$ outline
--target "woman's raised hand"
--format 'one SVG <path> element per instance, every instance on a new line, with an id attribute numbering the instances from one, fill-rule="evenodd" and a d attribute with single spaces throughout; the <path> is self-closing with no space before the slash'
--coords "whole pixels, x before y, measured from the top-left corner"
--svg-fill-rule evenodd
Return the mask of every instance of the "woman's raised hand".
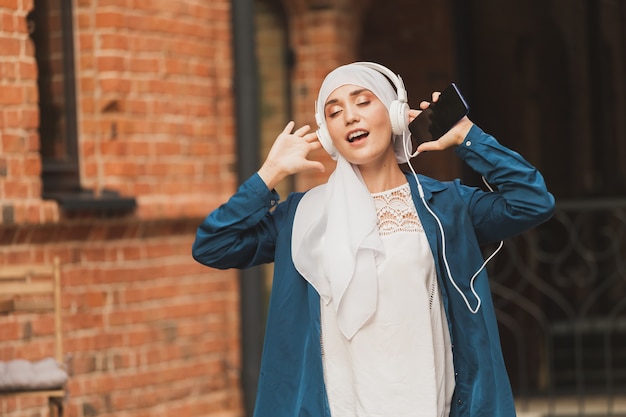
<path id="1" fill-rule="evenodd" d="M 437 140 L 424 142 L 419 145 L 417 149 L 418 153 L 429 151 L 440 151 L 461 144 L 469 132 L 474 123 L 465 115 L 453 128 Z M 422 101 L 420 104 L 420 110 L 409 110 L 409 118 L 411 122 L 421 111 L 429 107 L 431 103 L 427 101 Z M 441 92 L 432 92 L 432 103 L 436 102 L 439 98 Z"/>
<path id="2" fill-rule="evenodd" d="M 270 150 L 266 159 L 258 172 L 259 175 L 270 189 L 274 188 L 280 181 L 289 175 L 308 170 L 317 169 L 323 172 L 325 168 L 322 162 L 306 159 L 309 153 L 321 148 L 321 144 L 318 140 L 315 132 L 308 133 L 311 129 L 309 125 L 305 125 L 292 132 L 295 125 L 294 121 L 290 121 L 276 139 Z"/>

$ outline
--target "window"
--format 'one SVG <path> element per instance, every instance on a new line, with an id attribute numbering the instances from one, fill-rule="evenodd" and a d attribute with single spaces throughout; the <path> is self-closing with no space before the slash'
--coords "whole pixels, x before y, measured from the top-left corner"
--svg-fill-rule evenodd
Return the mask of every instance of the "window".
<path id="1" fill-rule="evenodd" d="M 74 77 L 74 66 L 71 0 L 36 0 L 33 11 L 28 17 L 30 35 L 34 45 L 38 71 L 39 108 L 40 112 L 40 151 L 42 156 L 44 193 L 70 192 L 79 189 L 79 175 L 77 138 L 76 105 Z"/>
<path id="2" fill-rule="evenodd" d="M 67 211 L 86 210 L 105 210 L 124 211 L 135 208 L 135 198 L 121 198 L 115 191 L 104 190 L 96 196 L 91 190 L 84 190 L 80 184 L 77 117 L 75 81 L 73 22 L 72 0 L 35 0 L 33 11 L 27 17 L 30 36 L 33 42 L 37 64 L 40 120 L 39 130 L 42 165 L 43 198 L 58 200 L 61 208 Z"/>

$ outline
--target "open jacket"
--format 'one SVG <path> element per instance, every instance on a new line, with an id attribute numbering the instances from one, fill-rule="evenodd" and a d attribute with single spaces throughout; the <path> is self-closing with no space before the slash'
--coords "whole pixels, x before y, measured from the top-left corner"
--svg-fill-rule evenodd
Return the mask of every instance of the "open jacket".
<path id="1" fill-rule="evenodd" d="M 318 294 L 295 269 L 291 254 L 291 236 L 294 214 L 303 193 L 291 193 L 285 202 L 278 204 L 279 197 L 255 174 L 241 185 L 229 201 L 212 212 L 198 228 L 192 255 L 198 262 L 219 269 L 248 267 L 274 261 L 274 274 L 254 417 L 330 417 L 323 375 L 320 341 L 320 299 Z M 554 198 L 547 190 L 541 174 L 517 153 L 502 146 L 491 136 L 474 125 L 463 143 L 454 150 L 458 156 L 496 188 L 495 192 L 485 192 L 478 188 L 465 186 L 458 181 L 442 182 L 423 176 L 419 177 L 427 203 L 440 219 L 445 233 L 445 246 L 451 274 L 474 309 L 478 301 L 470 289 L 470 278 L 481 266 L 484 261 L 480 246 L 517 235 L 549 219 L 554 211 Z M 486 271 L 482 271 L 475 280 L 475 289 L 483 303 L 476 314 L 472 313 L 452 284 L 445 270 L 442 253 L 442 237 L 435 219 L 426 209 L 418 194 L 415 177 L 407 175 L 416 208 L 426 234 L 434 259 L 452 341 L 456 383 L 450 417 L 515 417 L 514 402 L 501 350 L 496 318 Z"/>

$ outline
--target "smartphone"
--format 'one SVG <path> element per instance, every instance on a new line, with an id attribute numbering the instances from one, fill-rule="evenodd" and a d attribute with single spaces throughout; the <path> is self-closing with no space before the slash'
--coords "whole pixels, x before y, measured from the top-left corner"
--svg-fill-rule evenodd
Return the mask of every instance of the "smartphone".
<path id="1" fill-rule="evenodd" d="M 421 112 L 409 125 L 409 129 L 415 141 L 419 144 L 426 141 L 437 140 L 447 132 L 469 112 L 469 106 L 455 84 L 451 83 L 447 88 L 443 90 L 437 102 L 431 103 L 429 107 Z"/>

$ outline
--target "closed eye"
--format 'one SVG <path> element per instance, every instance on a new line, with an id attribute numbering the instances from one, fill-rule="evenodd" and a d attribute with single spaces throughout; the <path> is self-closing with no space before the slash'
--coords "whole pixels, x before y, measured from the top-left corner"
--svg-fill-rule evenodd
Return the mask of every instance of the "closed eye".
<path id="1" fill-rule="evenodd" d="M 341 111 L 341 109 L 335 109 L 331 111 L 330 111 L 327 116 L 329 118 L 333 118 L 337 116 Z"/>

